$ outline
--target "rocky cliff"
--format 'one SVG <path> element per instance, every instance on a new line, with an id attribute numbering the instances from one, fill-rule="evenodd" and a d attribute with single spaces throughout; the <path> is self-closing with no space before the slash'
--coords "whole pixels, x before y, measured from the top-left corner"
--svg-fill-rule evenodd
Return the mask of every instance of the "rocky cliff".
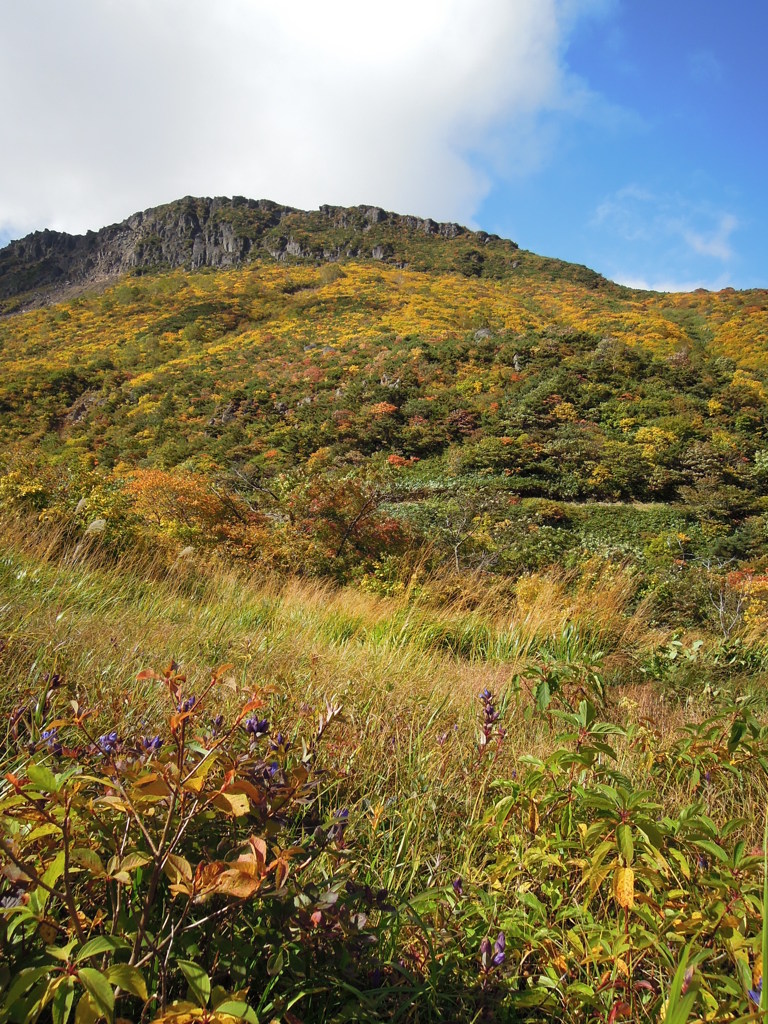
<path id="1" fill-rule="evenodd" d="M 170 268 L 233 267 L 261 257 L 282 261 L 303 260 L 374 259 L 426 269 L 448 269 L 475 276 L 513 263 L 516 244 L 482 232 L 473 232 L 456 224 L 393 214 L 377 207 L 322 207 L 317 211 L 303 211 L 264 200 L 189 197 L 133 215 L 122 222 L 77 236 L 49 230 L 35 232 L 0 249 L 0 309 L 7 311 L 54 300 L 81 289 L 107 282 L 129 272 L 139 273 Z"/>

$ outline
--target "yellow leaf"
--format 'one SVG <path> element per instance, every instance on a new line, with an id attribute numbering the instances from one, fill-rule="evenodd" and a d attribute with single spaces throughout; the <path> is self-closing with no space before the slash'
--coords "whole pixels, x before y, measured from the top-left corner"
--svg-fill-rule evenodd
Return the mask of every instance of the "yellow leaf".
<path id="1" fill-rule="evenodd" d="M 242 793 L 234 793 L 227 791 L 217 794 L 213 801 L 214 806 L 225 812 L 237 817 L 247 814 L 250 810 L 250 804 L 247 796 Z"/>
<path id="2" fill-rule="evenodd" d="M 171 882 L 176 884 L 184 882 L 191 883 L 193 875 L 191 864 L 184 858 L 174 854 L 170 854 L 167 859 L 164 865 L 164 869 Z"/>
<path id="3" fill-rule="evenodd" d="M 619 867 L 616 868 L 613 878 L 613 891 L 614 897 L 620 908 L 627 909 L 631 909 L 634 905 L 634 872 L 631 867 Z"/>
<path id="4" fill-rule="evenodd" d="M 248 898 L 254 895 L 261 886 L 261 877 L 255 877 L 236 868 L 232 868 L 221 873 L 215 883 L 215 892 L 235 898 Z"/>

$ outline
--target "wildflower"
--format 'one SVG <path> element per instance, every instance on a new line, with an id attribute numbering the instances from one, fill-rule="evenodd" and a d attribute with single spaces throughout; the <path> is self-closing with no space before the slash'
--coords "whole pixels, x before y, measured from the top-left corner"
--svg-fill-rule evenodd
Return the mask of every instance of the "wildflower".
<path id="1" fill-rule="evenodd" d="M 246 731 L 255 739 L 269 732 L 269 723 L 267 719 L 259 719 L 254 716 L 249 718 L 245 722 L 245 727 Z"/>
<path id="2" fill-rule="evenodd" d="M 763 980 L 762 977 L 758 980 L 756 987 L 753 989 L 748 990 L 748 994 L 749 998 L 756 1007 L 760 1007 L 762 992 Z"/>
<path id="3" fill-rule="evenodd" d="M 481 967 L 484 972 L 490 972 L 493 968 L 501 965 L 505 959 L 505 950 L 506 942 L 504 932 L 500 932 L 493 946 L 491 946 L 490 939 L 486 937 L 482 940 L 480 948 L 481 963 Z"/>
<path id="4" fill-rule="evenodd" d="M 17 888 L 13 892 L 0 897 L 0 911 L 14 909 L 24 905 L 28 897 L 25 900 L 26 894 L 23 889 Z"/>
<path id="5" fill-rule="evenodd" d="M 144 737 L 141 741 L 141 745 L 146 752 L 151 754 L 159 750 L 162 745 L 162 741 L 158 734 L 152 738 L 148 737 Z"/>
<path id="6" fill-rule="evenodd" d="M 486 936 L 481 942 L 480 949 L 481 966 L 484 971 L 486 971 L 490 969 L 492 955 L 492 949 L 490 941 Z"/>
<path id="7" fill-rule="evenodd" d="M 495 722 L 496 724 L 500 717 L 500 711 L 495 707 L 493 694 L 486 688 L 480 693 L 479 698 L 482 704 L 479 745 L 482 749 L 489 743 L 493 735 Z M 506 732 L 500 725 L 497 731 L 497 738 L 499 743 L 504 739 Z"/>
<path id="8" fill-rule="evenodd" d="M 280 731 L 270 745 L 270 749 L 274 751 L 280 750 L 287 751 L 291 745 L 290 741 L 285 738 Z"/>
<path id="9" fill-rule="evenodd" d="M 224 721 L 224 716 L 221 714 L 219 714 L 213 718 L 212 723 L 212 731 L 215 737 L 222 728 Z"/>
<path id="10" fill-rule="evenodd" d="M 113 753 L 118 742 L 118 736 L 117 732 L 113 730 L 110 733 L 100 736 L 97 741 L 97 747 L 105 754 L 109 755 Z"/>
<path id="11" fill-rule="evenodd" d="M 463 896 L 463 881 L 460 875 L 453 880 L 452 885 L 454 891 L 457 896 Z"/>
<path id="12" fill-rule="evenodd" d="M 46 744 L 49 750 L 55 755 L 61 755 L 63 748 L 58 736 L 58 728 L 55 727 L 48 730 L 44 730 L 41 734 L 41 738 Z"/>
<path id="13" fill-rule="evenodd" d="M 197 702 L 197 698 L 193 695 L 184 700 L 179 702 L 176 709 L 180 712 L 191 712 Z"/>

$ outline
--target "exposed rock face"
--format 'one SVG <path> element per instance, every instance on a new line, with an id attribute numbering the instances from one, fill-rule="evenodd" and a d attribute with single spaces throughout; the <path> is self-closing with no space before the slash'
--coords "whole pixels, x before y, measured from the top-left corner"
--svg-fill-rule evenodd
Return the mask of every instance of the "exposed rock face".
<path id="1" fill-rule="evenodd" d="M 77 289 L 107 282 L 125 273 L 164 268 L 235 267 L 260 256 L 279 260 L 298 259 L 334 260 L 351 256 L 406 263 L 402 250 L 407 240 L 427 236 L 451 240 L 467 236 L 481 246 L 494 236 L 471 232 L 459 225 L 394 214 L 377 207 L 320 207 L 319 211 L 306 212 L 264 200 L 187 197 L 176 202 L 137 213 L 122 222 L 78 236 L 47 230 L 33 233 L 0 249 L 0 303 L 22 295 L 26 306 L 54 300 Z"/>
<path id="2" fill-rule="evenodd" d="M 256 237 L 265 230 L 277 224 L 290 209 L 267 201 L 252 201 L 236 197 L 232 199 L 188 199 L 135 214 L 120 223 L 78 236 L 48 230 L 36 232 L 10 244 L 0 251 L 0 299 L 25 292 L 99 282 L 135 270 L 162 266 L 223 267 L 238 265 L 247 258 Z"/>

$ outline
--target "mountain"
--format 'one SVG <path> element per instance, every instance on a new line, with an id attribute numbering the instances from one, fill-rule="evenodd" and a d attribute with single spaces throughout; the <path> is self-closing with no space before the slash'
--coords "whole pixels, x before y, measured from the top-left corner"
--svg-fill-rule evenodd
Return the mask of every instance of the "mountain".
<path id="1" fill-rule="evenodd" d="M 371 205 L 347 208 L 324 205 L 311 213 L 264 200 L 189 197 L 135 214 L 121 222 L 80 236 L 47 230 L 35 232 L 0 249 L 0 312 L 56 301 L 85 289 L 101 286 L 127 273 L 146 273 L 166 269 L 233 268 L 264 259 L 287 263 L 348 260 L 369 260 L 417 270 L 455 271 L 464 275 L 496 278 L 545 271 L 565 278 L 578 279 L 594 287 L 608 284 L 598 274 L 581 267 L 521 252 L 515 243 L 481 231 L 471 231 L 459 225 L 392 213 Z"/>
<path id="2" fill-rule="evenodd" d="M 532 254 L 496 236 L 367 207 L 306 212 L 264 201 L 186 198 L 83 236 L 40 232 L 0 249 L 0 289 L 7 315 L 0 317 L 0 503 L 80 528 L 103 520 L 112 543 L 128 544 L 147 533 L 167 544 L 209 545 L 281 568 L 346 576 L 399 570 L 400 559 L 413 557 L 514 573 L 611 551 L 643 568 L 685 557 L 768 566 L 768 291 L 668 294 L 623 289 L 585 268 Z"/>

